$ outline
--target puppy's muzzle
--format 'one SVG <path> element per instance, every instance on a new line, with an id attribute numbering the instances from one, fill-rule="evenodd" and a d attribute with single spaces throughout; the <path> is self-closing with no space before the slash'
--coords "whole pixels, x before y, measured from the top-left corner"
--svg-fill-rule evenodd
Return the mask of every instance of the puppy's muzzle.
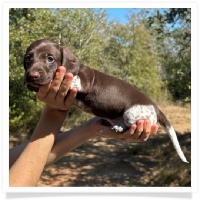
<path id="1" fill-rule="evenodd" d="M 37 83 L 40 79 L 40 73 L 37 71 L 29 71 L 27 74 L 26 78 L 27 82 L 36 82 Z"/>
<path id="2" fill-rule="evenodd" d="M 24 83 L 27 88 L 32 91 L 38 92 L 40 86 L 42 86 L 46 84 L 52 80 L 52 77 L 47 76 L 47 75 L 43 69 L 34 68 L 32 69 L 27 71 L 24 78 Z"/>

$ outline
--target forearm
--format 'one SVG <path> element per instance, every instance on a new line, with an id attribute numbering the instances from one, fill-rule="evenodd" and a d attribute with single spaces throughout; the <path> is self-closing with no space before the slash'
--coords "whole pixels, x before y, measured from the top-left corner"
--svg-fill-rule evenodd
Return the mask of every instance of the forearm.
<path id="1" fill-rule="evenodd" d="M 19 157 L 27 145 L 27 143 L 23 143 L 21 144 L 16 146 L 10 149 L 9 150 L 9 168 L 13 167 L 12 166 Z"/>
<path id="2" fill-rule="evenodd" d="M 94 133 L 94 131 L 89 129 L 84 123 L 84 124 L 77 127 L 66 132 L 60 133 L 57 137 L 55 141 L 54 145 L 48 157 L 46 165 L 49 165 L 53 163 L 62 157 L 67 153 L 71 151 L 86 141 L 96 136 Z"/>
<path id="3" fill-rule="evenodd" d="M 46 165 L 48 165 L 54 162 L 63 156 L 68 152 L 69 152 L 89 139 L 95 136 L 93 131 L 89 130 L 84 124 L 77 127 L 66 132 L 60 133 L 56 138 L 53 147 L 50 152 L 46 161 Z M 27 143 L 24 143 L 17 146 L 12 149 L 10 149 L 10 161 L 9 165 L 10 167 L 12 166 L 23 151 L 27 145 Z"/>
<path id="4" fill-rule="evenodd" d="M 19 157 L 10 169 L 10 186 L 35 186 L 41 174 L 47 159 L 54 143 L 55 138 L 58 133 L 63 122 L 65 118 L 65 114 L 59 114 L 60 112 L 55 112 L 52 110 L 45 108 L 43 112 L 36 128 L 31 138 L 26 147 Z"/>

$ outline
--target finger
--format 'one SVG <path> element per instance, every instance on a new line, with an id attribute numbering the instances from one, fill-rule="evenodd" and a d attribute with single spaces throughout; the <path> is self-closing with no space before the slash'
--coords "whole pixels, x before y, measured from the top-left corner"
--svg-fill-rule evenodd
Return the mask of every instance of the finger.
<path id="1" fill-rule="evenodd" d="M 60 92 L 59 93 L 64 95 L 65 96 L 70 88 L 73 78 L 73 74 L 71 73 L 67 73 L 63 80 L 61 85 L 60 88 Z"/>
<path id="2" fill-rule="evenodd" d="M 58 68 L 56 73 L 55 74 L 53 81 L 52 80 L 51 85 L 49 89 L 49 98 L 56 98 L 57 91 L 59 90 L 60 86 L 62 83 L 65 73 L 66 69 L 65 68 L 61 66 L 61 67 Z"/>
<path id="3" fill-rule="evenodd" d="M 56 102 L 61 105 L 64 105 L 65 103 L 65 98 L 68 93 L 73 77 L 73 74 L 69 73 L 67 73 L 65 77 L 60 86 L 59 91 L 60 92 L 57 92 L 56 98 Z"/>
<path id="4" fill-rule="evenodd" d="M 37 91 L 36 96 L 39 100 L 43 101 L 47 96 L 49 92 L 50 88 L 51 87 L 52 87 L 58 84 L 58 80 L 57 80 L 60 75 L 60 74 L 64 73 L 65 69 L 65 68 L 61 66 L 61 67 L 58 68 L 54 78 L 54 80 L 52 80 L 52 81 L 48 83 L 43 86 L 40 87 L 38 93 Z"/>
<path id="5" fill-rule="evenodd" d="M 149 137 L 151 129 L 151 127 L 150 120 L 146 119 L 148 120 L 144 120 L 143 128 L 143 132 L 141 134 L 139 138 L 141 142 L 144 141 L 146 141 Z"/>
<path id="6" fill-rule="evenodd" d="M 137 126 L 136 130 L 132 137 L 135 139 L 138 139 L 143 131 L 143 128 L 144 120 L 138 120 L 136 124 Z"/>
<path id="7" fill-rule="evenodd" d="M 69 92 L 69 96 L 68 94 L 66 98 L 64 101 L 65 108 L 68 109 L 72 106 L 76 97 L 77 93 L 77 89 L 76 88 L 72 88 Z"/>
<path id="8" fill-rule="evenodd" d="M 156 124 L 152 126 L 151 127 L 149 122 L 148 125 L 146 126 L 148 126 L 145 131 L 141 134 L 140 139 L 142 141 L 147 141 L 150 135 L 151 136 L 152 136 L 156 134 L 158 129 L 158 125 Z"/>
<path id="9" fill-rule="evenodd" d="M 150 135 L 150 132 L 143 132 L 143 134 L 142 132 L 139 138 L 139 139 L 141 142 L 146 141 L 147 141 Z"/>
<path id="10" fill-rule="evenodd" d="M 146 119 L 145 121 L 144 119 L 143 128 L 143 132 L 148 133 L 150 133 L 151 129 L 151 124 L 150 120 Z"/>
<path id="11" fill-rule="evenodd" d="M 49 89 L 51 85 L 50 81 L 49 83 L 48 83 L 43 86 L 39 87 L 39 91 L 36 93 L 36 97 L 41 101 L 45 101 L 44 100 L 47 95 L 49 91 Z"/>
<path id="12" fill-rule="evenodd" d="M 134 133 L 137 127 L 136 124 L 135 124 L 131 125 L 131 127 L 125 132 L 120 134 L 119 137 L 120 138 L 122 139 L 131 137 Z"/>
<path id="13" fill-rule="evenodd" d="M 151 131 L 150 135 L 152 135 L 150 136 L 156 135 L 156 134 L 158 130 L 158 126 L 159 125 L 155 124 L 153 126 L 152 124 Z"/>

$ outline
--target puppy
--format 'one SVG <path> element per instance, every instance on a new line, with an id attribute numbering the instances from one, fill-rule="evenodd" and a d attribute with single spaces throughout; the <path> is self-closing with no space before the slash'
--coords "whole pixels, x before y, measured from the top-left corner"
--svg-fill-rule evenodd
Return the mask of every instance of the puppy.
<path id="1" fill-rule="evenodd" d="M 41 86 L 51 81 L 53 78 L 58 66 L 66 66 L 66 73 L 72 73 L 74 76 L 71 87 L 76 87 L 78 91 L 74 104 L 86 112 L 88 112 L 107 120 L 113 125 L 113 129 L 118 132 L 123 132 L 138 120 L 141 119 L 149 119 L 152 125 L 159 122 L 164 128 L 168 134 L 179 156 L 183 162 L 188 162 L 185 157 L 181 149 L 175 132 L 169 121 L 152 100 L 142 93 L 140 91 L 124 81 L 96 70 L 88 67 L 80 63 L 78 58 L 71 53 L 67 48 L 47 39 L 43 39 L 33 42 L 27 49 L 24 58 L 24 66 L 25 72 L 24 79 L 24 83 L 29 90 L 37 92 Z"/>

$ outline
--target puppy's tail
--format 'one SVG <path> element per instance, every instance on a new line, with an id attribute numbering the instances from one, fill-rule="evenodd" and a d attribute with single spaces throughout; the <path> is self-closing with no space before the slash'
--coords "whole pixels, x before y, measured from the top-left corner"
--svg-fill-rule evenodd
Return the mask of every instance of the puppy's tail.
<path id="1" fill-rule="evenodd" d="M 164 114 L 159 110 L 159 112 L 160 112 L 158 116 L 159 116 L 158 121 L 164 128 L 168 134 L 171 140 L 176 151 L 180 158 L 183 162 L 189 163 L 186 158 L 182 150 L 181 149 L 176 133 L 174 129 L 171 125 L 170 123 Z"/>

